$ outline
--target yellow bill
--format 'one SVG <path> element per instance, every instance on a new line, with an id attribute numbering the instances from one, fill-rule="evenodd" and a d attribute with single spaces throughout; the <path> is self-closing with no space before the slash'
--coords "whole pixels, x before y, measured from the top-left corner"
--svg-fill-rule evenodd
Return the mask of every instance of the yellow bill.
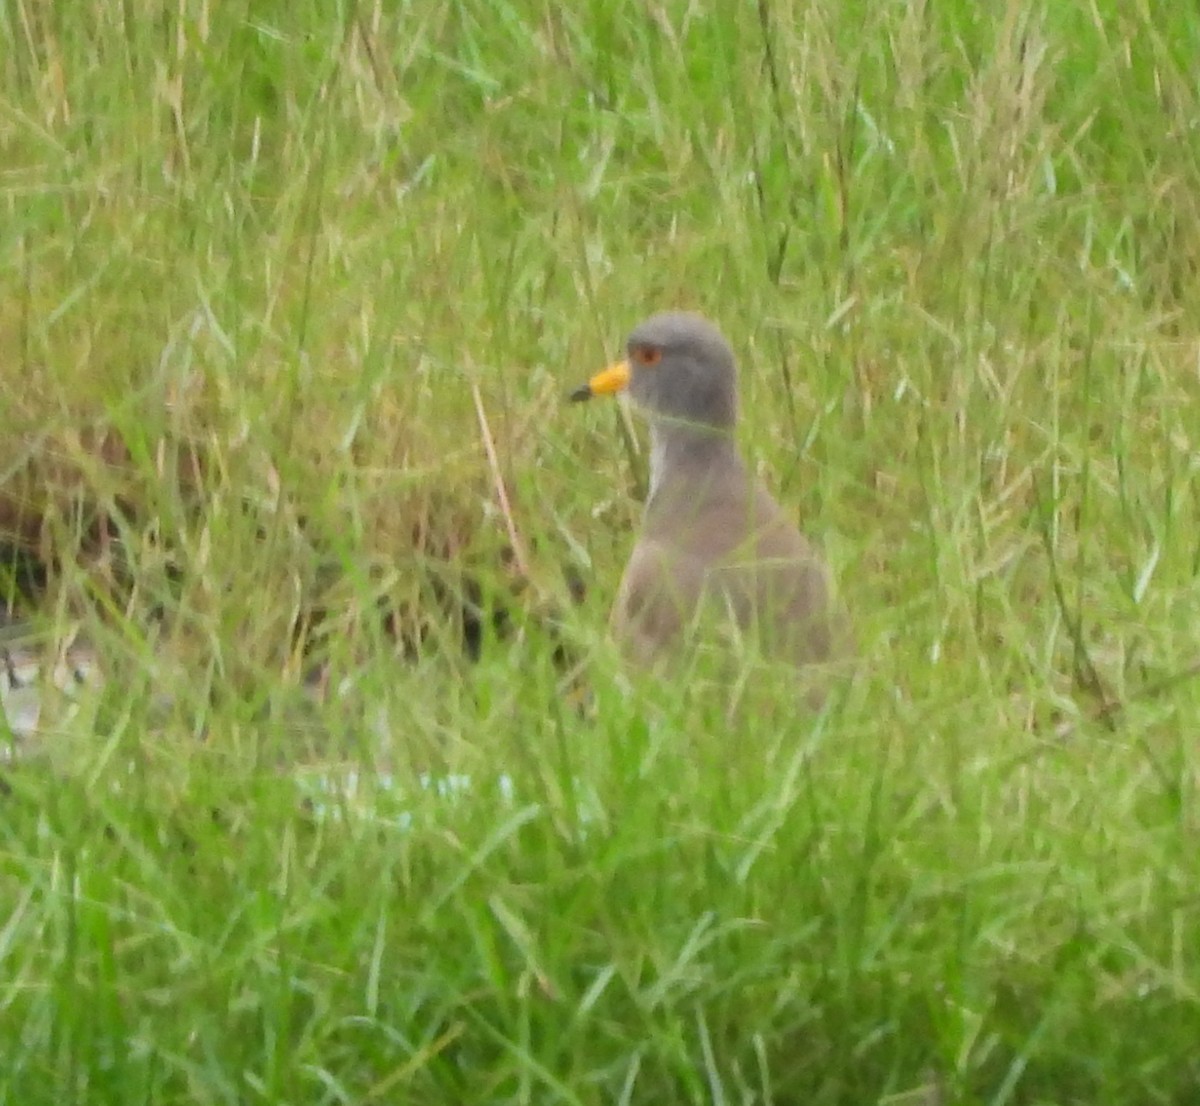
<path id="1" fill-rule="evenodd" d="M 621 361 L 611 365 L 595 375 L 585 384 L 575 389 L 570 395 L 572 401 L 583 401 L 596 396 L 613 395 L 622 391 L 628 386 L 630 378 L 630 367 L 627 361 Z"/>

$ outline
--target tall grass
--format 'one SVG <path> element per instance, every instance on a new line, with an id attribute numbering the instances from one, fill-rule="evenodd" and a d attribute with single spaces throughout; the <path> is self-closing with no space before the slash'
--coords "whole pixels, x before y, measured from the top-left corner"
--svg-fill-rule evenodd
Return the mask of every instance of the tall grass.
<path id="1" fill-rule="evenodd" d="M 1197 860 L 1197 424 L 1200 225 L 1200 18 L 1185 5 L 758 3 L 754 4 L 461 2 L 52 5 L 13 0 L 0 11 L 4 111 L 0 119 L 0 523 L 8 550 L 32 550 L 49 571 L 43 616 L 84 625 L 108 678 L 31 760 L 8 769 L 0 825 L 0 1101 L 23 1102 L 1192 1103 L 1200 1085 Z M 565 408 L 563 393 L 612 355 L 640 317 L 665 306 L 693 307 L 716 317 L 741 355 L 745 451 L 828 551 L 856 623 L 866 669 L 821 718 L 737 724 L 692 687 L 651 687 L 618 670 L 603 637 L 605 613 L 636 522 L 644 461 L 616 410 Z M 330 694 L 314 704 L 299 687 L 312 664 L 326 669 Z"/>

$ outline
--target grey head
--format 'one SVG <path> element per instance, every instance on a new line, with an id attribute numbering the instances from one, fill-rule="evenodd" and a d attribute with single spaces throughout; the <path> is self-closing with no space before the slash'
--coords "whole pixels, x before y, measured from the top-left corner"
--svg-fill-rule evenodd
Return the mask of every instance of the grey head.
<path id="1" fill-rule="evenodd" d="M 629 396 L 654 422 L 731 431 L 736 422 L 738 409 L 736 362 L 729 344 L 715 325 L 700 315 L 686 312 L 664 312 L 647 319 L 629 334 L 626 347 L 630 371 Z"/>
<path id="2" fill-rule="evenodd" d="M 661 433 L 670 433 L 673 429 L 730 432 L 735 426 L 738 411 L 736 366 L 731 348 L 715 325 L 701 316 L 686 312 L 663 312 L 644 321 L 627 337 L 626 359 L 608 367 L 571 393 L 571 399 L 580 400 L 627 391 L 632 401 Z"/>

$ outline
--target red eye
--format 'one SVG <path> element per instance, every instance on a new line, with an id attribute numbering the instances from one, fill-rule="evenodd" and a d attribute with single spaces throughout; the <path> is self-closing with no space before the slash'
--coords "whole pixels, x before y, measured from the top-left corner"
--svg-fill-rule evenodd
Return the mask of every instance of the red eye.
<path id="1" fill-rule="evenodd" d="M 661 360 L 662 354 L 660 349 L 648 346 L 640 346 L 634 348 L 632 352 L 632 358 L 639 365 L 645 367 L 652 367 L 658 364 Z"/>

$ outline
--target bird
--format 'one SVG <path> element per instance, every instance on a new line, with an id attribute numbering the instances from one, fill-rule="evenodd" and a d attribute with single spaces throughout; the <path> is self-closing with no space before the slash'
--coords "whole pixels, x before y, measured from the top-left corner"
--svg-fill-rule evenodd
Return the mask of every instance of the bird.
<path id="1" fill-rule="evenodd" d="M 690 312 L 670 311 L 653 315 L 628 334 L 625 358 L 597 373 L 569 394 L 574 402 L 624 393 L 649 425 L 650 453 L 649 487 L 639 534 L 618 588 L 610 620 L 620 647 L 637 666 L 652 668 L 681 651 L 712 618 L 736 642 L 753 646 L 761 656 L 808 671 L 842 658 L 849 651 L 849 626 L 844 612 L 834 600 L 829 572 L 823 558 L 748 466 L 735 441 L 739 411 L 736 359 L 728 341 L 712 320 Z M 824 702 L 823 680 L 809 680 L 804 695 L 814 707 Z"/>
<path id="2" fill-rule="evenodd" d="M 77 628 L 65 633 L 61 639 L 41 631 L 27 619 L 14 617 L 12 611 L 0 605 L 0 762 L 27 755 L 44 748 L 45 740 L 54 729 L 50 722 L 61 723 L 61 718 L 47 720 L 58 709 L 68 707 L 86 687 L 97 688 L 101 682 L 98 659 L 93 647 L 79 638 Z"/>

